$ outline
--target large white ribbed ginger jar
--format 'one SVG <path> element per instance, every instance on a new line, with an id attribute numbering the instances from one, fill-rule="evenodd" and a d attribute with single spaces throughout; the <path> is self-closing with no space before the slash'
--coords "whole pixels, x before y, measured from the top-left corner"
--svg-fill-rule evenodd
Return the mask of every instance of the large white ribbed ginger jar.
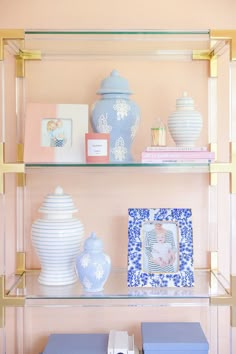
<path id="1" fill-rule="evenodd" d="M 194 109 L 194 100 L 190 97 L 189 97 L 185 91 L 182 96 L 176 100 L 176 111 L 171 114 L 168 118 L 168 128 L 171 135 L 176 145 L 182 147 L 191 147 L 195 146 L 195 144 L 200 135 L 202 127 L 202 118 L 200 113 Z"/>
<path id="2" fill-rule="evenodd" d="M 41 271 L 38 280 L 42 285 L 66 285 L 71 284 L 77 281 L 77 278 L 75 270 L 75 260 L 79 252 L 84 232 L 83 224 L 76 218 L 72 215 L 78 211 L 74 204 L 71 196 L 64 193 L 62 187 L 57 187 L 53 194 L 48 194 L 45 198 L 42 205 L 38 211 L 42 214 L 42 218 L 35 221 L 32 226 L 32 242 L 41 263 Z"/>

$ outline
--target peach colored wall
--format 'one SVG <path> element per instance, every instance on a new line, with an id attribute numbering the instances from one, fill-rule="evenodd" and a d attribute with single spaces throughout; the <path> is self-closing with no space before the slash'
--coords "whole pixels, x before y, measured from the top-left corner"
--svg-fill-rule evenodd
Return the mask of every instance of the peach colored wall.
<path id="1" fill-rule="evenodd" d="M 235 0 L 229 0 L 154 0 L 143 1 L 141 0 L 126 0 L 114 1 L 102 0 L 98 1 L 94 0 L 81 1 L 75 0 L 50 1 L 46 0 L 24 0 L 20 1 L 14 0 L 0 0 L 0 23 L 2 28 L 17 28 L 15 27 L 29 28 L 116 28 L 196 28 L 200 29 L 205 28 L 235 28 Z"/>

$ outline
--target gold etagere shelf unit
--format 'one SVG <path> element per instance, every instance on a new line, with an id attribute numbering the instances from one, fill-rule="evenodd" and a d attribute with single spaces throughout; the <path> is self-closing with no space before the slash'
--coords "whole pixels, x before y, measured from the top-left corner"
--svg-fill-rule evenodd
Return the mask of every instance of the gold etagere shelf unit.
<path id="1" fill-rule="evenodd" d="M 70 37 L 72 42 L 74 36 L 93 37 L 98 35 L 102 38 L 106 38 L 106 44 L 115 39 L 116 49 L 119 53 L 119 39 L 128 37 L 157 36 L 187 36 L 195 32 L 181 31 L 99 31 L 49 31 L 34 31 L 12 30 L 0 30 L 0 60 L 4 62 L 4 46 L 11 44 L 11 49 L 15 51 L 16 69 L 16 77 L 23 78 L 25 74 L 25 60 L 41 60 L 45 53 L 36 47 L 44 35 Z M 219 293 L 212 293 L 203 295 L 202 290 L 192 290 L 182 296 L 178 295 L 178 290 L 172 294 L 172 289 L 167 296 L 163 296 L 161 289 L 151 294 L 147 291 L 134 293 L 128 293 L 126 285 L 123 289 L 110 290 L 108 285 L 107 293 L 103 296 L 103 300 L 123 300 L 135 302 L 144 299 L 156 300 L 162 298 L 195 298 L 208 297 L 211 304 L 216 305 L 226 305 L 231 307 L 231 326 L 236 327 L 236 276 L 231 275 L 229 290 L 223 287 L 218 276 L 217 267 L 217 252 L 211 252 L 211 269 L 197 272 L 197 278 L 200 284 L 207 276 L 207 282 L 217 281 L 220 289 Z M 4 327 L 4 317 L 5 307 L 12 306 L 24 306 L 26 299 L 33 301 L 47 299 L 64 300 L 68 298 L 75 301 L 96 300 L 96 297 L 85 297 L 81 294 L 81 290 L 76 284 L 71 295 L 56 296 L 54 292 L 48 296 L 33 294 L 29 295 L 30 291 L 24 294 L 25 285 L 37 279 L 38 271 L 26 269 L 25 252 L 16 252 L 16 271 L 11 286 L 7 287 L 4 273 L 0 277 L 0 326 Z M 236 61 L 236 30 L 212 30 L 198 33 L 209 37 L 210 48 L 201 50 L 193 49 L 191 53 L 192 60 L 205 60 L 209 62 L 209 77 L 217 77 L 217 62 L 218 54 L 226 44 L 230 47 L 230 61 Z M 25 165 L 23 159 L 23 141 L 17 145 L 17 161 L 13 163 L 6 163 L 4 149 L 4 140 L 0 144 L 0 193 L 4 197 L 4 176 L 9 173 L 17 175 L 17 186 L 24 188 L 26 181 L 27 169 L 42 168 L 47 168 L 47 165 Z M 217 184 L 217 174 L 226 173 L 230 176 L 230 193 L 236 194 L 236 142 L 231 142 L 229 147 L 230 151 L 230 162 L 214 162 L 203 168 L 205 172 L 209 174 L 209 183 L 213 186 Z M 163 170 L 165 166 L 159 165 L 144 166 L 141 162 L 127 165 L 120 164 L 104 166 L 70 165 L 74 168 L 106 168 L 110 169 L 125 168 L 133 169 L 138 168 L 156 169 L 158 173 Z M 121 271 L 114 270 L 111 281 L 111 289 L 115 286 L 116 278 L 120 277 L 125 282 L 125 270 Z M 144 55 L 139 41 L 134 41 L 135 48 L 125 47 L 129 56 L 133 49 L 136 54 Z M 181 172 L 185 169 L 200 171 L 198 167 L 193 165 L 187 166 L 172 166 L 168 169 Z M 23 44 L 26 35 L 36 39 L 31 48 L 25 48 Z M 87 55 L 87 47 L 72 55 Z M 217 154 L 217 143 L 210 144 L 210 150 Z M 152 43 L 150 40 L 149 47 L 144 50 L 150 51 L 150 56 L 154 55 Z M 109 45 L 107 45 L 107 52 L 97 53 L 101 55 L 111 55 Z M 48 41 L 42 42 L 47 47 Z M 54 46 L 50 43 L 53 52 Z M 69 44 L 68 50 L 72 50 Z"/>

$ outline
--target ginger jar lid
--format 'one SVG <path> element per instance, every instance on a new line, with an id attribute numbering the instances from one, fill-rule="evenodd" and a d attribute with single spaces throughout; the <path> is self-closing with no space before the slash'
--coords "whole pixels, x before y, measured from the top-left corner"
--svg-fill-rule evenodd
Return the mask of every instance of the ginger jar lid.
<path id="1" fill-rule="evenodd" d="M 92 232 L 90 236 L 85 240 L 84 245 L 84 250 L 90 252 L 101 252 L 103 249 L 103 245 L 102 240 L 98 238 L 94 232 Z"/>
<path id="2" fill-rule="evenodd" d="M 57 188 L 56 186 L 54 193 L 50 194 L 47 195 L 44 200 L 41 207 L 40 206 L 39 212 L 43 213 L 44 214 L 71 214 L 77 212 L 78 210 L 75 206 L 73 202 L 72 197 L 69 195 L 64 193 L 63 189 L 59 186 Z"/>
<path id="3" fill-rule="evenodd" d="M 132 93 L 130 90 L 128 80 L 123 77 L 122 78 L 117 70 L 113 70 L 110 75 L 103 80 L 102 81 L 100 87 L 100 88 L 97 92 L 98 94 L 115 93 L 131 94 Z"/>
<path id="4" fill-rule="evenodd" d="M 176 108 L 179 109 L 194 109 L 194 102 L 193 98 L 188 96 L 187 92 L 183 92 L 183 94 L 180 98 L 176 99 Z"/>

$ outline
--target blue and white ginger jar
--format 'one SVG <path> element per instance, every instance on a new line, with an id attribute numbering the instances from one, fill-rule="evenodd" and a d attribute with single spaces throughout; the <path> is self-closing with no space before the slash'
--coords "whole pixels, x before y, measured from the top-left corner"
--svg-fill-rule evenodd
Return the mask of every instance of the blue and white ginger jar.
<path id="1" fill-rule="evenodd" d="M 84 290 L 91 292 L 98 292 L 103 290 L 104 285 L 107 280 L 110 273 L 111 265 L 111 261 L 109 256 L 103 252 L 103 245 L 102 240 L 98 238 L 94 232 L 84 241 L 84 251 L 77 257 L 76 262 L 76 268 L 77 274 L 83 286 Z"/>
<path id="2" fill-rule="evenodd" d="M 110 133 L 110 162 L 115 163 L 127 163 L 132 162 L 131 147 L 138 128 L 140 117 L 140 112 L 138 107 L 135 102 L 131 101 L 129 97 L 131 93 L 127 79 L 121 77 L 117 71 L 113 70 L 110 75 L 101 82 L 101 86 L 97 93 L 101 95 L 101 99 L 95 102 L 92 108 L 92 118 L 91 116 L 93 131 L 99 133 Z"/>

